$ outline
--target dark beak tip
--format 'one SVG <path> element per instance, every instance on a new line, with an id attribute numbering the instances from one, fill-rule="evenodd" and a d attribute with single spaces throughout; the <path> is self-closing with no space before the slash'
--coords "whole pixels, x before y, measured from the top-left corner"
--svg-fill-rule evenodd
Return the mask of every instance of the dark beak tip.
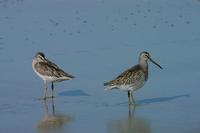
<path id="1" fill-rule="evenodd" d="M 163 69 L 163 67 L 159 65 L 156 65 L 161 69 Z"/>
<path id="2" fill-rule="evenodd" d="M 156 65 L 161 69 L 162 69 L 164 68 L 160 66 L 160 65 L 150 58 L 149 58 L 152 63 Z"/>

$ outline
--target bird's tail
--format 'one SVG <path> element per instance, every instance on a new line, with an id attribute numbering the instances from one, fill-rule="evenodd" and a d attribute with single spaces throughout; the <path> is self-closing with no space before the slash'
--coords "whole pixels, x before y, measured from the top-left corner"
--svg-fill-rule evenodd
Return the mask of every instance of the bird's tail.
<path id="1" fill-rule="evenodd" d="M 71 79 L 74 79 L 76 77 L 72 75 L 67 76 Z"/>
<path id="2" fill-rule="evenodd" d="M 104 83 L 105 89 L 106 90 L 111 90 L 116 88 L 116 86 L 112 84 L 109 83 L 111 82 L 106 82 L 108 83 Z"/>
<path id="3" fill-rule="evenodd" d="M 65 76 L 67 80 L 71 80 L 72 79 L 76 77 L 67 73 L 65 73 Z"/>

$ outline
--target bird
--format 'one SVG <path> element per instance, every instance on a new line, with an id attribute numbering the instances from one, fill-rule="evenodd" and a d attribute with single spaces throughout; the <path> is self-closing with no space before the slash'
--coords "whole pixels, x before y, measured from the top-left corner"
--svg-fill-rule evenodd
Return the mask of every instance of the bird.
<path id="1" fill-rule="evenodd" d="M 131 105 L 136 105 L 136 103 L 133 96 L 133 92 L 143 87 L 146 82 L 148 79 L 148 63 L 149 61 L 156 65 L 157 66 L 161 69 L 163 69 L 163 67 L 162 67 L 152 59 L 149 53 L 145 51 L 144 51 L 139 54 L 139 62 L 137 65 L 133 66 L 130 68 L 126 70 L 119 75 L 113 80 L 109 81 L 105 83 L 104 84 L 105 88 L 106 86 L 106 90 L 118 89 L 123 90 L 128 92 L 128 104 Z M 130 99 L 131 96 L 131 101 Z M 131 102 L 132 99 L 132 104 Z"/>
<path id="2" fill-rule="evenodd" d="M 43 97 L 41 99 L 54 98 L 54 83 L 59 82 L 66 80 L 70 80 L 74 78 L 76 78 L 75 77 L 65 72 L 54 63 L 49 60 L 46 58 L 44 53 L 42 52 L 37 52 L 32 61 L 32 66 L 33 70 L 39 77 L 43 79 L 44 83 L 44 90 Z M 50 83 L 51 83 L 51 97 L 47 97 L 47 84 Z"/>

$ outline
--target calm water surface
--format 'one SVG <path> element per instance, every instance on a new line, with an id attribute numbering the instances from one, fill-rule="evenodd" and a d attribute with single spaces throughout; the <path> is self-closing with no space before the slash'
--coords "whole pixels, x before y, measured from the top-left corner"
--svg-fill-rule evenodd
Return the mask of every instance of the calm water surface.
<path id="1" fill-rule="evenodd" d="M 177 0 L 173 1 L 163 0 L 127 0 L 123 1 L 107 0 L 62 0 L 53 1 L 45 0 L 0 0 L 0 68 L 1 72 L 0 83 L 1 92 L 0 95 L 0 132 L 5 133 L 21 132 L 36 133 L 77 133 L 84 132 L 109 133 L 199 133 L 200 118 L 199 114 L 200 110 L 200 91 L 199 87 L 200 71 L 199 55 L 200 45 L 200 32 L 199 28 L 200 18 L 198 14 L 200 11 L 200 2 L 197 0 Z M 104 91 L 103 83 L 112 79 L 126 69 L 137 63 L 139 53 L 144 50 L 149 51 L 154 59 L 164 67 L 163 71 L 149 63 L 149 79 L 145 86 L 134 94 L 137 104 L 135 111 L 127 108 L 127 96 L 126 92 L 116 90 L 110 91 Z M 42 94 L 43 81 L 32 72 L 31 63 L 34 54 L 39 51 L 44 52 L 48 58 L 56 63 L 67 72 L 77 77 L 73 80 L 55 84 L 56 92 L 56 98 L 53 100 L 41 101 L 37 100 Z"/>

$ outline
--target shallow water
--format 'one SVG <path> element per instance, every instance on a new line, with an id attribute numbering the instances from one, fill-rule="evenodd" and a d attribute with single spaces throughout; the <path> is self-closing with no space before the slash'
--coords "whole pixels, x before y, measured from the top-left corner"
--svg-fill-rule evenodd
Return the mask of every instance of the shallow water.
<path id="1" fill-rule="evenodd" d="M 41 1 L 37 0 L 0 0 L 0 59 L 1 63 L 0 67 L 1 71 L 0 83 L 1 88 L 0 99 L 0 132 L 8 133 L 19 132 L 40 133 L 53 132 L 62 133 L 67 132 L 78 133 L 82 132 L 111 133 L 137 132 L 144 133 L 199 133 L 200 116 L 198 115 L 200 111 L 199 84 L 200 74 L 199 70 L 200 64 L 198 60 L 199 56 L 200 42 L 200 32 L 199 28 L 200 18 L 198 14 L 200 11 L 200 2 L 197 0 L 177 0 L 173 1 L 163 0 L 125 0 L 127 1 L 103 0 L 61 0 L 53 1 L 45 0 Z M 143 50 L 149 51 L 154 59 L 165 68 L 162 70 L 149 63 L 149 78 L 145 86 L 134 94 L 137 105 L 135 110 L 129 110 L 127 104 L 127 96 L 126 92 L 116 90 L 110 91 L 104 91 L 103 83 L 114 78 L 124 70 L 137 63 L 138 55 Z M 43 81 L 35 75 L 31 67 L 31 62 L 34 54 L 39 51 L 43 51 L 49 59 L 56 63 L 67 72 L 75 76 L 74 80 L 62 82 L 55 85 L 56 91 L 56 98 L 45 102 L 37 100 L 42 94 Z"/>

